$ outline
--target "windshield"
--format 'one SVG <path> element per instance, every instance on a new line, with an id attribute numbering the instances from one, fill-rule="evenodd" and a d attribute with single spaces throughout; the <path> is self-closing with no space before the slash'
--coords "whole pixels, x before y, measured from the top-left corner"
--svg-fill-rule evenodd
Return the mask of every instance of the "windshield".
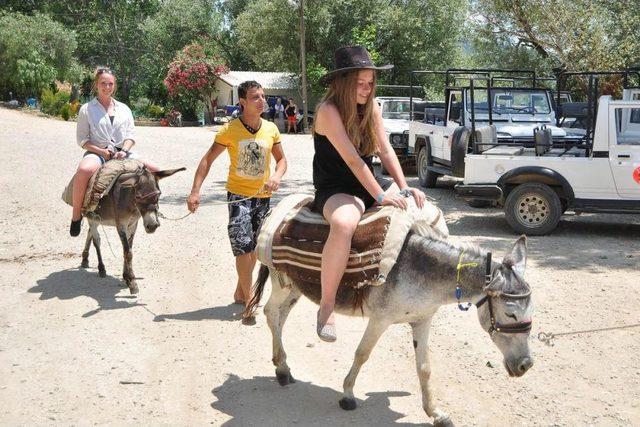
<path id="1" fill-rule="evenodd" d="M 410 116 L 410 100 L 386 100 L 381 102 L 382 116 L 385 119 L 404 119 L 409 120 Z"/>
<path id="2" fill-rule="evenodd" d="M 520 91 L 505 89 L 491 89 L 492 101 L 492 109 L 493 113 L 502 114 L 549 114 L 551 110 L 546 91 L 540 90 L 520 90 Z M 475 112 L 488 112 L 487 89 L 479 89 L 474 91 L 474 96 Z M 467 93 L 467 111 L 470 111 L 470 90 Z"/>

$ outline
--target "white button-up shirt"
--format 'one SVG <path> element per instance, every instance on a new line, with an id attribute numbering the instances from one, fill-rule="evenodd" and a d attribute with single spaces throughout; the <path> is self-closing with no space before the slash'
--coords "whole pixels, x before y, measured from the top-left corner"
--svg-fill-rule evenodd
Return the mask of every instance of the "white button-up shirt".
<path id="1" fill-rule="evenodd" d="M 114 120 L 112 124 L 108 115 L 107 111 L 98 100 L 95 98 L 80 107 L 77 119 L 77 143 L 82 147 L 88 142 L 100 148 L 118 147 L 122 147 L 125 140 L 130 139 L 135 141 L 135 131 L 133 115 L 129 107 L 125 104 L 113 99 L 114 106 L 113 110 L 114 114 Z"/>

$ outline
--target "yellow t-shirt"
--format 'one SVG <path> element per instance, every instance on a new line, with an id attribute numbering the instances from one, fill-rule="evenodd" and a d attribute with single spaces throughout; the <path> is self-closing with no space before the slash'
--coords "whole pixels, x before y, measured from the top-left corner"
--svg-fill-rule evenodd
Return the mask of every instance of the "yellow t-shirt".
<path id="1" fill-rule="evenodd" d="M 226 188 L 229 192 L 247 197 L 253 197 L 266 198 L 271 196 L 271 191 L 266 191 L 256 194 L 269 179 L 271 170 L 271 153 L 273 145 L 281 143 L 281 137 L 277 127 L 274 123 L 261 119 L 261 128 L 254 134 L 250 133 L 239 119 L 235 119 L 220 128 L 215 138 L 214 142 L 226 147 L 230 158 L 230 165 Z"/>

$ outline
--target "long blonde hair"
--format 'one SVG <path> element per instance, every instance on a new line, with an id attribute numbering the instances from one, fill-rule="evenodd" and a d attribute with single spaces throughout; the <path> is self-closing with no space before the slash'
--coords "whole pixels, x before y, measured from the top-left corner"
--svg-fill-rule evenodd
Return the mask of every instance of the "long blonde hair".
<path id="1" fill-rule="evenodd" d="M 375 130 L 374 110 L 373 105 L 376 87 L 376 75 L 373 71 L 373 86 L 368 101 L 363 105 L 357 104 L 357 96 L 358 74 L 360 70 L 355 70 L 342 75 L 336 76 L 331 82 L 329 87 L 322 100 L 323 103 L 327 103 L 336 107 L 339 113 L 347 134 L 360 155 L 369 156 L 379 151 Z"/>

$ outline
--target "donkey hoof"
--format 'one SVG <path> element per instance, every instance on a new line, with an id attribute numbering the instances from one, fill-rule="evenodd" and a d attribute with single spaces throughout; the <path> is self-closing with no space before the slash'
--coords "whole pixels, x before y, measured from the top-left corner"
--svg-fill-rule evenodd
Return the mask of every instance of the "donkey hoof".
<path id="1" fill-rule="evenodd" d="M 352 410 L 356 409 L 357 405 L 356 400 L 353 398 L 345 398 L 347 397 L 340 399 L 339 404 L 340 408 L 344 410 Z"/>
<path id="2" fill-rule="evenodd" d="M 138 294 L 139 290 L 137 285 L 134 284 L 129 286 L 130 293 L 133 295 Z"/>
<path id="3" fill-rule="evenodd" d="M 295 383 L 295 380 L 290 373 L 276 373 L 276 375 L 279 385 L 284 386 L 288 385 L 292 383 Z"/>
<path id="4" fill-rule="evenodd" d="M 104 278 L 106 277 L 106 270 L 104 269 L 99 269 L 98 273 L 99 275 L 99 277 Z"/>
<path id="5" fill-rule="evenodd" d="M 89 266 L 89 264 L 88 259 L 83 259 L 80 266 L 82 268 L 88 268 Z"/>
<path id="6" fill-rule="evenodd" d="M 454 427 L 454 423 L 451 420 L 449 416 L 445 416 L 447 417 L 442 417 L 434 419 L 434 427 Z"/>

